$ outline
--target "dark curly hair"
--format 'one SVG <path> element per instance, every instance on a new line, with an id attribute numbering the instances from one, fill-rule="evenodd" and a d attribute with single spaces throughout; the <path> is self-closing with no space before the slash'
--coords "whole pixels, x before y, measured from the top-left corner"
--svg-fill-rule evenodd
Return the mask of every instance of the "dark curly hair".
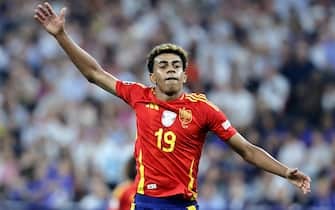
<path id="1" fill-rule="evenodd" d="M 174 44 L 169 43 L 166 43 L 155 46 L 152 50 L 151 50 L 147 57 L 147 67 L 150 73 L 153 73 L 154 60 L 156 56 L 157 56 L 164 53 L 170 53 L 178 55 L 181 58 L 183 66 L 183 70 L 185 71 L 188 61 L 188 56 L 186 51 L 182 48 Z"/>

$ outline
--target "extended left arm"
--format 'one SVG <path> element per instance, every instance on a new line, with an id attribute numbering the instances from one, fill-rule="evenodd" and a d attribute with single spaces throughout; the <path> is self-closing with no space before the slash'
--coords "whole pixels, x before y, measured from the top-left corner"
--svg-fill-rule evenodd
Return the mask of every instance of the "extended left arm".
<path id="1" fill-rule="evenodd" d="M 293 184 L 297 187 L 301 189 L 304 194 L 310 192 L 310 186 L 311 178 L 305 175 L 297 169 L 293 169 L 286 166 L 275 159 L 269 154 L 261 148 L 248 142 L 244 137 L 237 133 L 227 141 L 227 144 L 231 146 L 231 148 L 235 151 L 245 160 L 250 163 L 255 165 L 260 168 L 264 169 L 264 170 L 272 173 L 287 179 Z"/>

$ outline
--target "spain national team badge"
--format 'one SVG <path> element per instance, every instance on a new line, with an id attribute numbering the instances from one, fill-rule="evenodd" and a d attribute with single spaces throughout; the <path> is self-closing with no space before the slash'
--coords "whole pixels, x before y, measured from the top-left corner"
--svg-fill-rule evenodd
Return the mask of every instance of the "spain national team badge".
<path id="1" fill-rule="evenodd" d="M 183 128 L 187 128 L 189 123 L 191 123 L 192 119 L 192 111 L 188 109 L 185 109 L 184 107 L 179 109 L 179 119 Z"/>
<path id="2" fill-rule="evenodd" d="M 174 122 L 176 118 L 177 114 L 174 112 L 166 110 L 164 110 L 162 114 L 161 123 L 162 121 L 163 126 L 168 127 L 170 127 Z"/>

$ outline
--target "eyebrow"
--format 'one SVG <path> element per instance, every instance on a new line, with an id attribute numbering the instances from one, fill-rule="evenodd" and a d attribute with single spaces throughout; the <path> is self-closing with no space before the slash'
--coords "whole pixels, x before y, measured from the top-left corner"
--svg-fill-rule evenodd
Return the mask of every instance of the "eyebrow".
<path id="1" fill-rule="evenodd" d="M 162 61 L 158 61 L 158 64 L 168 64 L 169 62 L 165 60 L 160 60 Z M 182 61 L 178 60 L 173 60 L 171 63 L 173 64 L 182 63 Z"/>

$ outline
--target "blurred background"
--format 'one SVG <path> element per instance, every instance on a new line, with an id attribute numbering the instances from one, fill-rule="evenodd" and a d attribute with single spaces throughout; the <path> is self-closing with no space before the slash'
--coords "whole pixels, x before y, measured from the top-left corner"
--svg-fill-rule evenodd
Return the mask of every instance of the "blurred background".
<path id="1" fill-rule="evenodd" d="M 55 1 L 51 3 L 58 12 L 65 5 L 68 9 L 66 28 L 73 39 L 97 59 L 105 69 L 120 79 L 140 82 L 150 85 L 145 64 L 146 55 L 157 43 L 172 42 L 184 47 L 190 54 L 188 90 L 204 93 L 225 112 L 234 126 L 253 143 L 259 145 L 290 167 L 297 167 L 312 177 L 312 193 L 303 195 L 284 180 L 262 171 L 244 162 L 213 134 L 209 134 L 203 152 L 199 174 L 199 203 L 202 210 L 323 209 L 335 209 L 335 15 L 335 2 L 331 0 L 111 0 L 81 0 Z M 124 170 L 127 162 L 132 155 L 135 135 L 135 116 L 131 109 L 121 100 L 87 82 L 75 68 L 52 37 L 44 31 L 33 19 L 34 8 L 41 1 L 29 0 L 0 0 L 0 209 L 49 209 L 58 210 L 71 209 L 94 210 L 117 209 L 118 200 L 113 190 L 127 180 Z"/>

